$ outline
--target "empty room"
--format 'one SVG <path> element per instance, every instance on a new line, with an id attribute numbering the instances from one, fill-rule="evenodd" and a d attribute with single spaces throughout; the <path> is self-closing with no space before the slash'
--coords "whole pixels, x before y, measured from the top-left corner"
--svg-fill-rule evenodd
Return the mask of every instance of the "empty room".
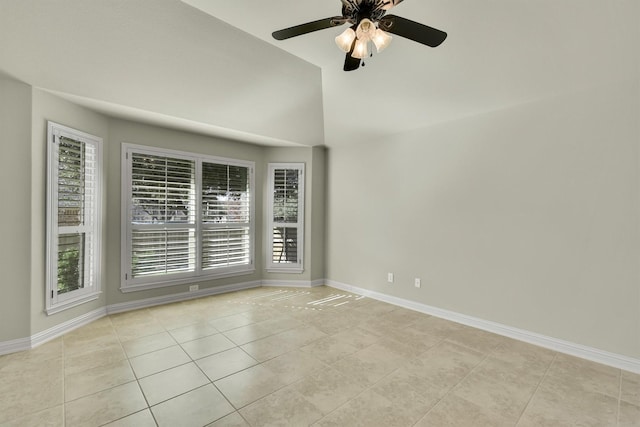
<path id="1" fill-rule="evenodd" d="M 0 426 L 317 427 L 640 426 L 640 0 L 441 1 L 437 0 L 0 0 L 0 194 L 7 205 L 0 212 Z"/>

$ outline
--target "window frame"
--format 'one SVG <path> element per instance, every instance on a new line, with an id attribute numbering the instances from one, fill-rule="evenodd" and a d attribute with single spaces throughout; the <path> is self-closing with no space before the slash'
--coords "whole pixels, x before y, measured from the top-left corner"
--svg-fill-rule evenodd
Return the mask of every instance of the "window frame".
<path id="1" fill-rule="evenodd" d="M 122 143 L 121 156 L 121 267 L 120 289 L 123 292 L 132 292 L 211 280 L 229 277 L 251 274 L 255 272 L 255 184 L 254 180 L 255 172 L 255 162 L 150 146 L 127 143 Z M 194 225 L 196 243 L 195 270 L 182 273 L 173 273 L 169 275 L 151 275 L 146 277 L 136 278 L 131 278 L 132 268 L 131 256 L 132 248 L 132 199 L 131 195 L 132 187 L 132 164 L 130 158 L 133 153 L 190 160 L 195 161 L 195 221 Z M 208 269 L 202 269 L 202 234 L 207 228 L 202 219 L 202 163 L 226 164 L 233 166 L 247 167 L 249 174 L 249 263 L 236 266 Z M 175 225 L 190 229 L 190 223 Z"/>
<path id="2" fill-rule="evenodd" d="M 266 265 L 266 271 L 272 273 L 284 273 L 299 274 L 304 272 L 304 247 L 305 225 L 305 163 L 268 163 L 267 193 L 268 197 L 267 208 L 267 221 L 266 240 L 267 244 Z M 298 170 L 298 221 L 295 223 L 278 223 L 274 221 L 274 201 L 275 171 L 280 169 Z M 292 229 L 294 226 L 297 230 L 297 263 L 286 264 L 273 262 L 274 237 L 273 229 L 280 224 Z"/>
<path id="3" fill-rule="evenodd" d="M 101 267 L 102 220 L 103 176 L 103 139 L 99 137 L 48 120 L 47 125 L 47 198 L 46 206 L 47 224 L 46 238 L 45 311 L 48 316 L 93 300 L 97 299 L 101 293 Z M 95 166 L 93 208 L 94 213 L 90 220 L 92 225 L 64 226 L 58 225 L 58 213 L 59 145 L 61 137 L 77 141 L 94 146 L 95 154 Z M 84 252 L 84 272 L 89 272 L 88 283 L 81 288 L 62 294 L 58 294 L 58 237 L 62 234 L 69 234 L 74 229 L 85 234 L 86 243 L 86 235 L 90 233 L 90 245 L 83 246 Z M 65 233 L 61 233 L 61 229 L 70 229 Z M 94 253 L 92 257 L 86 255 L 90 252 Z M 86 215 L 83 222 L 87 222 Z M 85 184 L 87 175 L 85 171 Z"/>

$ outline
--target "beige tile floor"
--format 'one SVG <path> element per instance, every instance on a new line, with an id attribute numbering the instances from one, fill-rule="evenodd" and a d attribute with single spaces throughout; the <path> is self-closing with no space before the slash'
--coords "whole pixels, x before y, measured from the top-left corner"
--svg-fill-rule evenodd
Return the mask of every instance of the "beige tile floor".
<path id="1" fill-rule="evenodd" d="M 0 357 L 0 425 L 5 426 L 276 426 L 502 426 L 640 426 L 640 376 L 558 353 L 334 289 L 322 287 L 312 289 L 260 288 L 108 316 L 30 351 Z"/>

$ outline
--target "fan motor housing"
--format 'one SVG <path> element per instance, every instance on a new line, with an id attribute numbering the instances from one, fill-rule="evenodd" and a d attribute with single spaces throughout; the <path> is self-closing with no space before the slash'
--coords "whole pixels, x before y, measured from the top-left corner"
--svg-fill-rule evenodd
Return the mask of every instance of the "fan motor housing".
<path id="1" fill-rule="evenodd" d="M 344 18 L 346 18 L 351 24 L 358 24 L 363 19 L 368 19 L 374 22 L 378 22 L 384 15 L 387 11 L 382 7 L 387 3 L 382 0 L 362 0 L 358 3 L 352 0 L 353 1 L 343 2 L 342 13 Z"/>

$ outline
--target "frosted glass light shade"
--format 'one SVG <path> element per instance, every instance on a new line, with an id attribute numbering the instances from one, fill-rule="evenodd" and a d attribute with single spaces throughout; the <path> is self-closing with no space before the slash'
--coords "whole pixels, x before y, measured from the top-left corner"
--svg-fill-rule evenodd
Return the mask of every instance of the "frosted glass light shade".
<path id="1" fill-rule="evenodd" d="M 375 25 L 371 20 L 367 19 L 362 19 L 356 30 L 356 33 L 358 40 L 371 41 L 377 29 Z"/>
<path id="2" fill-rule="evenodd" d="M 351 55 L 354 58 L 363 59 L 367 57 L 368 55 L 368 41 L 358 39 L 356 42 L 354 49 Z"/>
<path id="3" fill-rule="evenodd" d="M 348 27 L 344 32 L 335 38 L 335 41 L 338 47 L 345 52 L 349 52 L 354 41 L 356 37 L 356 34 L 354 30 Z"/>
<path id="4" fill-rule="evenodd" d="M 393 37 L 383 30 L 377 29 L 372 39 L 372 40 L 375 45 L 378 52 L 380 52 L 386 48 L 390 43 Z"/>

